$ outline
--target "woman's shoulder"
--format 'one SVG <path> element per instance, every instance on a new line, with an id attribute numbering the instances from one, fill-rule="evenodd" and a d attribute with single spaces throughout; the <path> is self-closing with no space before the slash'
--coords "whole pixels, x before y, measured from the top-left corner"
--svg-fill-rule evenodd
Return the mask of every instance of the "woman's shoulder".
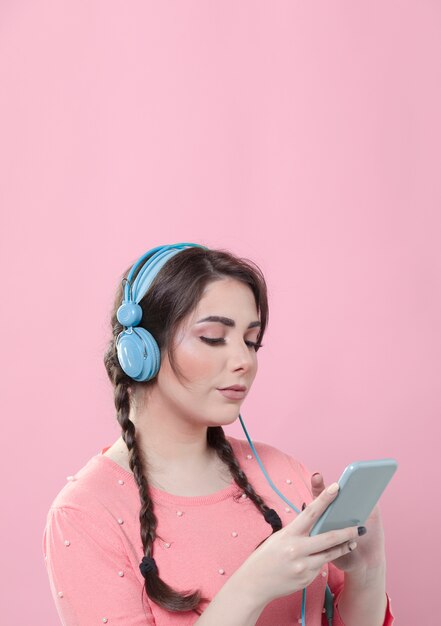
<path id="1" fill-rule="evenodd" d="M 227 438 L 240 461 L 245 460 L 253 460 L 256 454 L 265 466 L 265 463 L 271 464 L 272 468 L 277 468 L 284 470 L 288 467 L 302 475 L 309 474 L 303 463 L 293 456 L 274 445 L 263 441 L 256 440 L 252 441 L 252 447 L 248 439 L 236 437 L 228 435 Z"/>
<path id="2" fill-rule="evenodd" d="M 228 437 L 238 460 L 249 481 L 260 495 L 265 498 L 266 502 L 276 508 L 281 505 L 279 498 L 274 496 L 274 485 L 283 492 L 299 509 L 303 502 L 311 501 L 310 480 L 310 474 L 303 464 L 293 456 L 273 444 L 262 441 L 252 441 L 252 447 L 247 438 Z"/>
<path id="3" fill-rule="evenodd" d="M 123 493 L 121 487 L 131 478 L 124 469 L 102 454 L 98 453 L 92 457 L 76 472 L 66 477 L 66 482 L 54 498 L 50 506 L 51 509 L 68 508 L 78 508 L 90 510 L 107 506 L 109 500 L 113 497 L 120 497 Z"/>

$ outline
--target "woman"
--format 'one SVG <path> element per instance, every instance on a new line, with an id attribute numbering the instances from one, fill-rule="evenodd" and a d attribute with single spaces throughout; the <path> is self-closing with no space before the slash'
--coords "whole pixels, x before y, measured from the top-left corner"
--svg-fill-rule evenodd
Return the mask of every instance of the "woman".
<path id="1" fill-rule="evenodd" d="M 246 440 L 224 435 L 223 426 L 233 423 L 257 373 L 257 354 L 267 325 L 268 313 L 266 283 L 257 265 L 223 250 L 210 250 L 196 244 L 177 244 L 148 250 L 126 273 L 118 290 L 111 320 L 113 334 L 103 361 L 112 385 L 121 438 L 92 458 L 62 489 L 49 510 L 43 544 L 52 592 L 64 626 L 90 626 L 101 623 L 123 626 L 157 625 L 240 626 L 282 626 L 299 622 L 314 626 L 327 623 L 323 607 L 327 584 L 333 593 L 334 626 L 379 626 L 393 622 L 385 589 L 385 556 L 380 516 L 377 507 L 363 528 L 352 527 L 310 538 L 309 533 L 315 521 L 337 494 L 338 484 L 325 489 L 321 475 L 311 477 L 300 462 L 269 444 L 255 442 L 255 450 L 274 483 L 295 503 L 299 513 L 284 505 L 267 483 Z"/>

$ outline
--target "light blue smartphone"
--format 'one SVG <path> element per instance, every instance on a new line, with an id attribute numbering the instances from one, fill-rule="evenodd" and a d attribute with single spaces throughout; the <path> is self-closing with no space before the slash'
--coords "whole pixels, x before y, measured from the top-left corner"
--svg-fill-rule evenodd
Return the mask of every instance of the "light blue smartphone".
<path id="1" fill-rule="evenodd" d="M 352 463 L 346 467 L 338 482 L 340 487 L 338 494 L 314 525 L 310 533 L 311 536 L 330 531 L 356 525 L 363 525 L 397 469 L 397 462 L 393 459 L 381 459 L 377 460 L 361 461 Z"/>

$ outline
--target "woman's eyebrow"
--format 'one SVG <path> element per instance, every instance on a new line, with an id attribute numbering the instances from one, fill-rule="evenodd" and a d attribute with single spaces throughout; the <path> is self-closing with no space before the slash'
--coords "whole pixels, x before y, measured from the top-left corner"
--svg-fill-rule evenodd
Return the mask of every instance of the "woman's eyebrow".
<path id="1" fill-rule="evenodd" d="M 215 322 L 219 322 L 227 326 L 235 327 L 235 323 L 232 319 L 221 316 L 209 316 L 202 319 L 197 322 L 197 324 L 208 321 Z M 262 322 L 258 321 L 252 321 L 248 326 L 248 328 L 260 327 Z"/>

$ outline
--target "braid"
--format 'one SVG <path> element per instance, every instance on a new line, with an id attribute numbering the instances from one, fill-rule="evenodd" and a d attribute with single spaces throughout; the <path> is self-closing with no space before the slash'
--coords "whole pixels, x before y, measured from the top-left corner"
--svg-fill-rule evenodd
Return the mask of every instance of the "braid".
<path id="1" fill-rule="evenodd" d="M 207 442 L 209 446 L 215 449 L 219 457 L 228 467 L 236 483 L 250 499 L 262 514 L 267 522 L 272 526 L 272 533 L 276 532 L 282 528 L 282 523 L 280 518 L 274 509 L 270 509 L 265 503 L 263 499 L 257 494 L 252 486 L 249 482 L 246 475 L 241 468 L 237 460 L 231 445 L 226 438 L 222 426 L 216 427 L 209 427 L 207 431 Z M 260 546 L 266 539 L 265 539 L 257 545 L 256 548 Z"/>
<path id="2" fill-rule="evenodd" d="M 141 538 L 145 557 L 151 557 L 156 536 L 157 519 L 154 513 L 153 504 L 149 492 L 147 479 L 144 472 L 144 465 L 141 452 L 138 445 L 134 423 L 129 419 L 130 399 L 128 391 L 129 384 L 125 381 L 116 383 L 114 394 L 115 404 L 117 411 L 117 419 L 122 429 L 122 437 L 126 444 L 129 452 L 129 465 L 133 473 L 138 486 L 141 503 L 141 507 L 139 515 Z M 194 610 L 201 601 L 201 591 L 189 592 L 177 592 L 160 579 L 157 568 L 153 568 L 145 578 L 145 584 L 144 588 L 150 598 L 167 610 L 176 612 Z"/>
<path id="3" fill-rule="evenodd" d="M 117 418 L 122 430 L 122 437 L 127 446 L 129 453 L 129 465 L 134 475 L 139 491 L 141 502 L 141 506 L 139 517 L 141 523 L 141 537 L 142 543 L 146 556 L 150 556 L 151 548 L 156 537 L 157 520 L 153 510 L 152 502 L 149 496 L 148 484 L 143 471 L 144 465 L 137 441 L 135 426 L 129 418 L 129 410 L 128 405 L 129 397 L 127 383 L 121 383 L 116 385 L 115 392 L 115 403 L 120 402 L 120 409 L 117 413 Z M 148 520 L 149 524 L 142 524 L 143 519 Z"/>

